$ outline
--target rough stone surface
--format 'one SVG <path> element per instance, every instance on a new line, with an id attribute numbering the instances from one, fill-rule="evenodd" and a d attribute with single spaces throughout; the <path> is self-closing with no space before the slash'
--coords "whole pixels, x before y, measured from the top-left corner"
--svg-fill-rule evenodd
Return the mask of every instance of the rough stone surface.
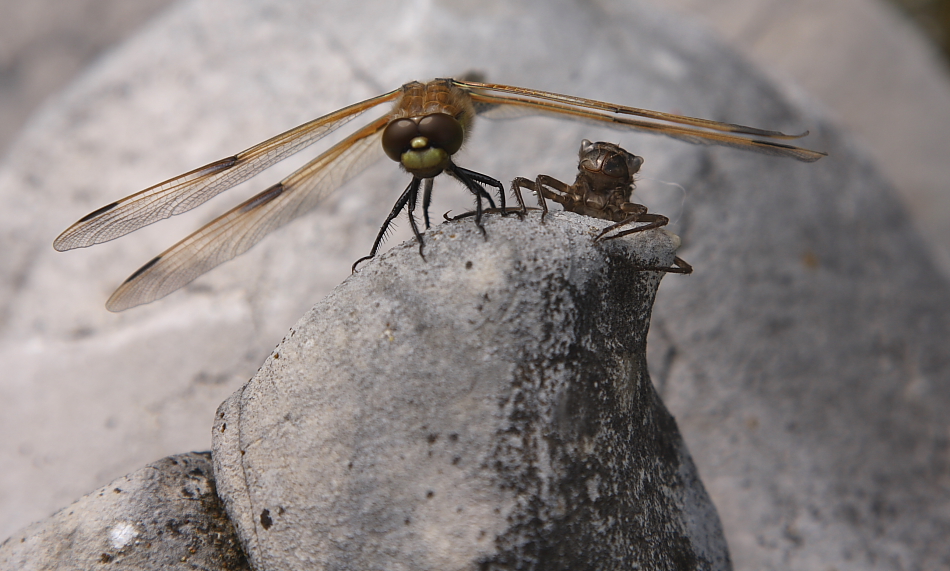
<path id="1" fill-rule="evenodd" d="M 380 221 L 407 180 L 390 164 L 381 164 L 356 180 L 321 210 L 267 239 L 252 251 L 159 303 L 115 317 L 101 308 L 110 291 L 133 270 L 207 219 L 281 177 L 272 173 L 193 214 L 86 251 L 57 255 L 48 245 L 75 218 L 120 196 L 229 154 L 310 118 L 412 80 L 480 68 L 493 80 L 651 108 L 789 131 L 812 130 L 805 144 L 831 153 L 828 159 L 809 165 L 541 119 L 479 124 L 460 162 L 502 180 L 544 173 L 571 180 L 580 138 L 615 141 L 647 159 L 639 186 L 647 190 L 653 179 L 680 183 L 687 191 L 677 217 L 683 255 L 697 270 L 689 279 L 665 281 L 656 301 L 650 341 L 652 377 L 677 421 L 721 518 L 736 569 L 925 569 L 950 567 L 950 497 L 948 481 L 950 289 L 872 158 L 799 96 L 777 85 L 697 30 L 633 0 L 561 1 L 415 2 L 317 2 L 273 3 L 201 0 L 182 4 L 98 64 L 32 121 L 0 170 L 0 409 L 0 537 L 51 513 L 81 494 L 168 453 L 206 448 L 215 407 L 250 376 L 292 323 L 347 275 L 352 261 L 366 253 Z M 453 183 L 440 181 L 436 190 L 444 208 L 467 209 L 468 199 Z M 851 67 L 836 66 L 845 80 Z"/>
<path id="2" fill-rule="evenodd" d="M 778 90 L 750 88 L 740 98 L 732 87 L 707 90 L 708 71 L 733 57 L 695 30 L 657 16 L 646 6 L 630 11 L 568 2 L 423 3 L 410 10 L 395 2 L 302 2 L 267 4 L 254 1 L 205 0 L 182 3 L 108 55 L 34 119 L 0 170 L 0 369 L 0 456 L 0 513 L 12 515 L 0 523 L 0 537 L 50 514 L 86 492 L 158 458 L 184 450 L 206 449 L 210 444 L 208 426 L 219 403 L 248 379 L 294 321 L 348 275 L 352 262 L 367 253 L 382 220 L 408 179 L 388 160 L 373 167 L 311 215 L 270 236 L 251 251 L 160 302 L 115 316 L 102 309 L 106 297 L 134 270 L 204 222 L 289 172 L 283 165 L 199 209 L 108 244 L 63 254 L 52 251 L 51 240 L 77 218 L 123 195 L 237 151 L 305 121 L 412 80 L 482 69 L 492 80 L 697 115 L 793 130 L 816 126 L 793 112 L 781 121 L 767 111 L 756 117 L 753 107 L 775 108 Z M 694 169 L 694 149 L 681 143 L 541 118 L 502 122 L 479 121 L 459 163 L 504 181 L 544 172 L 570 180 L 576 170 L 577 146 L 582 138 L 617 141 L 648 157 L 646 175 L 672 181 Z M 433 212 L 469 209 L 470 196 L 451 180 L 437 182 Z M 409 237 L 408 225 L 401 221 L 389 244 Z"/>
<path id="3" fill-rule="evenodd" d="M 250 569 L 233 528 L 216 494 L 210 452 L 182 454 L 165 458 L 117 480 L 75 502 L 49 518 L 31 525 L 5 540 L 0 546 L 0 568 L 4 571 L 79 570 L 101 569 L 150 571 L 177 570 L 241 571 Z"/>
<path id="4" fill-rule="evenodd" d="M 636 266 L 670 264 L 679 241 L 661 230 L 598 244 L 591 238 L 608 223 L 570 214 L 556 214 L 541 227 L 538 214 L 526 220 L 492 218 L 486 241 L 470 219 L 443 225 L 427 235 L 424 261 L 411 241 L 364 267 L 300 320 L 252 380 L 221 406 L 215 426 L 214 457 L 219 490 L 256 569 L 576 569 L 731 569 L 719 522 L 671 417 L 657 397 L 646 369 L 645 342 L 658 273 L 637 271 Z"/>

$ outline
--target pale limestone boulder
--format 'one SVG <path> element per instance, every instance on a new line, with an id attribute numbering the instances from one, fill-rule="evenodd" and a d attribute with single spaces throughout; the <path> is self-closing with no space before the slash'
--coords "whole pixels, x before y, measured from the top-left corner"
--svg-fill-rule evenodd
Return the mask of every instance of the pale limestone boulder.
<path id="1" fill-rule="evenodd" d="M 526 219 L 490 217 L 485 240 L 471 219 L 442 225 L 427 234 L 424 260 L 411 240 L 367 265 L 301 318 L 256 375 L 220 407 L 214 431 L 215 471 L 220 493 L 256 569 L 364 569 L 411 570 L 563 569 L 601 571 L 636 569 L 732 569 L 718 518 L 671 417 L 655 393 L 646 368 L 645 345 L 651 305 L 661 275 L 636 268 L 671 264 L 679 239 L 660 230 L 596 244 L 592 238 L 607 222 L 559 212 L 540 226 L 538 213 Z"/>
<path id="2" fill-rule="evenodd" d="M 1 537 L 64 506 L 81 494 L 168 453 L 208 447 L 207 426 L 217 404 L 247 379 L 294 321 L 348 274 L 351 261 L 366 253 L 380 221 L 407 180 L 390 164 L 381 164 L 350 185 L 322 210 L 271 237 L 252 251 L 162 302 L 117 317 L 102 311 L 102 301 L 131 271 L 210 217 L 280 177 L 272 174 L 194 214 L 87 251 L 58 255 L 48 247 L 53 237 L 77 217 L 127 193 L 231 153 L 308 119 L 412 80 L 481 68 L 492 80 L 786 131 L 812 130 L 805 145 L 829 152 L 829 159 L 809 165 L 539 119 L 479 124 L 461 164 L 503 179 L 544 173 L 570 180 L 580 138 L 613 140 L 646 158 L 641 188 L 652 178 L 681 184 L 687 191 L 674 230 L 684 238 L 683 256 L 697 268 L 689 280 L 667 280 L 657 296 L 650 345 L 654 382 L 675 417 L 719 512 L 737 569 L 907 568 L 940 566 L 950 557 L 950 497 L 944 484 L 948 453 L 950 289 L 874 161 L 799 95 L 777 84 L 696 29 L 633 0 L 592 3 L 510 1 L 478 3 L 307 2 L 270 4 L 198 0 L 184 3 L 100 63 L 35 118 L 0 170 L 0 433 Z M 436 195 L 446 208 L 465 209 L 468 199 L 454 184 L 440 181 Z"/>
<path id="3" fill-rule="evenodd" d="M 33 119 L 0 169 L 0 391 L 0 458 L 0 513 L 11 515 L 0 523 L 0 538 L 53 512 L 88 491 L 162 456 L 211 446 L 207 427 L 219 403 L 250 377 L 290 326 L 350 273 L 350 265 L 369 250 L 380 223 L 409 180 L 391 161 L 379 163 L 329 199 L 323 208 L 275 233 L 249 252 L 160 302 L 114 316 L 102 308 L 110 292 L 138 267 L 206 221 L 282 177 L 290 167 L 279 167 L 195 211 L 91 249 L 58 254 L 49 246 L 58 233 L 81 216 L 117 198 L 249 146 L 303 122 L 410 81 L 480 69 L 495 81 L 739 121 L 746 113 L 721 110 L 705 88 L 684 88 L 689 77 L 701 80 L 712 61 L 689 62 L 688 50 L 707 55 L 709 40 L 696 30 L 684 31 L 649 9 L 631 11 L 621 2 L 619 12 L 605 19 L 602 7 L 565 2 L 421 3 L 410 8 L 395 2 L 308 1 L 270 4 L 240 0 L 193 0 L 178 5 L 101 60 Z M 543 172 L 570 179 L 576 169 L 576 152 L 581 138 L 619 141 L 647 158 L 651 176 L 673 180 L 675 171 L 691 171 L 691 145 L 541 118 L 502 122 L 481 121 L 459 159 L 460 164 L 506 181 Z M 470 194 L 449 179 L 437 182 L 433 213 L 471 208 Z M 773 128 L 796 129 L 807 123 L 794 115 L 767 123 Z M 411 236 L 401 219 L 389 245 Z M 744 100 L 749 105 L 762 95 L 753 89 Z"/>
<path id="4" fill-rule="evenodd" d="M 234 530 L 216 494 L 210 452 L 180 454 L 162 459 L 119 479 L 85 496 L 48 518 L 22 529 L 0 544 L 0 571 L 54 571 L 103 569 L 136 571 L 187 570 L 244 571 L 250 569 Z"/>

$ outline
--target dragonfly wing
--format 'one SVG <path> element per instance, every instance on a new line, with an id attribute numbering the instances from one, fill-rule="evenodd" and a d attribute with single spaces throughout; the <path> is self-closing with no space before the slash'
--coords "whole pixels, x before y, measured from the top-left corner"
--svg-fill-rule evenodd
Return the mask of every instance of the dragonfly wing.
<path id="1" fill-rule="evenodd" d="M 510 118 L 531 115 L 547 115 L 557 118 L 579 120 L 617 129 L 636 130 L 664 135 L 695 144 L 712 144 L 737 148 L 775 156 L 789 157 L 806 162 L 813 162 L 827 155 L 824 153 L 776 142 L 743 137 L 729 133 L 707 131 L 686 126 L 672 125 L 632 118 L 606 114 L 584 108 L 574 107 L 555 102 L 502 97 L 472 92 L 471 96 L 477 111 L 484 110 L 482 114 L 489 118 Z"/>
<path id="2" fill-rule="evenodd" d="M 220 193 L 252 177 L 267 168 L 312 144 L 369 109 L 394 99 L 402 92 L 398 89 L 344 108 L 294 128 L 237 154 L 165 181 L 103 207 L 82 218 L 57 237 L 53 244 L 55 249 L 61 251 L 90 246 L 117 238 L 150 224 L 194 208 Z"/>
<path id="3" fill-rule="evenodd" d="M 776 142 L 749 138 L 743 135 L 757 136 L 781 139 L 795 138 L 803 135 L 793 136 L 771 131 L 626 107 L 580 98 L 500 85 L 457 82 L 462 88 L 471 89 L 470 94 L 478 114 L 490 118 L 510 118 L 531 115 L 547 115 L 555 117 L 578 120 L 615 128 L 637 130 L 661 134 L 695 144 L 713 144 L 749 150 L 764 154 L 794 158 L 806 162 L 816 161 L 827 154 Z M 631 114 L 668 122 L 664 123 L 635 118 Z"/>
<path id="4" fill-rule="evenodd" d="M 389 117 L 382 117 L 356 132 L 280 182 L 232 209 L 176 244 L 135 272 L 115 291 L 106 304 L 107 309 L 117 312 L 161 298 L 184 286 L 206 272 L 246 251 L 274 230 L 313 209 L 333 191 L 358 174 L 382 156 L 381 135 Z"/>
<path id="5" fill-rule="evenodd" d="M 808 134 L 790 135 L 780 132 L 686 116 L 679 115 L 626 106 L 573 96 L 519 87 L 497 84 L 490 84 L 453 80 L 456 85 L 471 90 L 491 91 L 502 96 L 513 96 L 517 98 L 531 98 L 552 101 L 567 105 L 586 108 L 619 115 L 631 115 L 674 123 L 683 124 L 719 131 L 781 139 L 793 139 L 802 137 Z"/>

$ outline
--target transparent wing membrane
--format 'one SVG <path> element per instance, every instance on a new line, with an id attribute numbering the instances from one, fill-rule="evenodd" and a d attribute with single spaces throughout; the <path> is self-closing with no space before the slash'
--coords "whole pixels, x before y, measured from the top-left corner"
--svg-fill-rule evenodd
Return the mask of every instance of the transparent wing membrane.
<path id="1" fill-rule="evenodd" d="M 90 246 L 117 238 L 150 224 L 193 209 L 218 194 L 252 177 L 276 163 L 302 150 L 371 108 L 394 99 L 400 91 L 396 90 L 334 112 L 299 126 L 239 153 L 160 183 L 99 209 L 84 217 L 64 231 L 54 242 L 54 249 L 61 251 Z"/>
<path id="2" fill-rule="evenodd" d="M 161 298 L 182 287 L 209 270 L 245 252 L 271 232 L 313 209 L 328 195 L 381 157 L 380 135 L 388 120 L 384 117 L 358 131 L 283 180 L 220 216 L 155 258 L 127 279 L 107 301 L 109 311 L 120 311 Z"/>
<path id="3" fill-rule="evenodd" d="M 439 109 L 455 118 L 466 108 L 488 118 L 507 118 L 536 114 L 581 121 L 603 126 L 659 134 L 696 144 L 714 144 L 810 162 L 820 159 L 826 154 L 778 142 L 803 136 L 796 135 L 612 104 L 583 98 L 511 86 L 441 78 L 427 84 L 411 82 L 395 90 L 349 106 L 299 126 L 248 149 L 163 182 L 105 206 L 81 218 L 54 240 L 54 248 L 61 251 L 90 246 L 123 236 L 142 227 L 192 209 L 314 143 L 370 109 L 384 103 L 394 102 L 393 111 L 361 128 L 277 184 L 270 187 L 207 224 L 140 268 L 119 287 L 106 304 L 109 310 L 119 311 L 161 298 L 222 263 L 248 250 L 272 231 L 318 206 L 328 195 L 383 156 L 381 137 L 389 122 L 397 118 L 418 120 Z M 415 181 L 436 175 L 407 168 Z"/>
<path id="4" fill-rule="evenodd" d="M 827 154 L 776 142 L 749 138 L 741 135 L 757 136 L 782 140 L 799 138 L 808 134 L 793 135 L 736 125 L 610 104 L 593 100 L 495 84 L 480 84 L 468 82 L 455 82 L 462 87 L 471 90 L 471 96 L 476 108 L 482 115 L 493 118 L 509 118 L 530 115 L 542 115 L 583 121 L 614 128 L 644 131 L 664 135 L 694 144 L 709 144 L 732 147 L 770 155 L 788 157 L 807 162 L 819 160 Z M 662 123 L 632 118 L 628 116 L 636 116 L 668 122 Z"/>

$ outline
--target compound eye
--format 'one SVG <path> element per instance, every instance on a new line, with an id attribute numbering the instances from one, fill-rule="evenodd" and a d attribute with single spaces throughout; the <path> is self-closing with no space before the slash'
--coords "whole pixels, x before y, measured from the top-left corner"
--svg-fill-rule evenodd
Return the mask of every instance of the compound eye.
<path id="1" fill-rule="evenodd" d="M 616 154 L 612 154 L 603 162 L 602 171 L 605 175 L 616 178 L 623 178 L 628 175 L 627 164 L 623 157 Z"/>
<path id="2" fill-rule="evenodd" d="M 631 174 L 637 173 L 640 169 L 643 164 L 644 160 L 642 157 L 628 153 L 626 159 L 627 163 L 628 171 Z"/>
<path id="3" fill-rule="evenodd" d="M 445 113 L 434 113 L 424 117 L 419 121 L 418 128 L 420 134 L 428 139 L 430 146 L 444 150 L 449 155 L 453 155 L 461 148 L 464 136 L 460 122 L 450 115 Z"/>
<path id="4" fill-rule="evenodd" d="M 420 135 L 419 127 L 414 120 L 406 118 L 402 118 L 390 122 L 384 130 L 382 137 L 382 145 L 384 150 L 388 157 L 395 161 L 399 162 L 403 153 L 411 149 L 411 141 Z"/>

